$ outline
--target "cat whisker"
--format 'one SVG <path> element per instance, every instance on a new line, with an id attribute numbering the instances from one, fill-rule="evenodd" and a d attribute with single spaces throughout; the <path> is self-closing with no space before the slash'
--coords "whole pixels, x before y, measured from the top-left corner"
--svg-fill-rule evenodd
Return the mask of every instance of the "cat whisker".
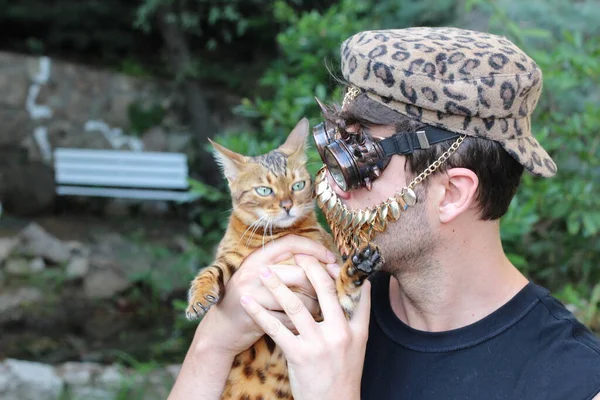
<path id="1" fill-rule="evenodd" d="M 267 218 L 269 218 L 265 215 L 264 215 L 258 219 L 253 225 L 254 225 L 254 229 L 252 230 L 251 234 L 246 243 L 247 247 L 248 246 L 254 235 L 260 226 L 262 221 L 263 221 Z"/>
<path id="2" fill-rule="evenodd" d="M 272 232 L 273 223 L 274 219 L 273 216 L 266 221 L 266 225 L 264 229 L 263 236 L 263 249 L 264 251 L 265 242 L 265 238 L 267 230 L 268 229 L 270 228 L 270 231 L 271 241 L 273 241 Z"/>
<path id="3" fill-rule="evenodd" d="M 252 240 L 255 233 L 259 226 L 262 219 L 263 219 L 262 217 L 256 221 L 251 225 L 252 229 L 248 238 L 247 237 L 246 246 L 249 246 L 250 241 Z"/>
<path id="4" fill-rule="evenodd" d="M 254 232 L 256 229 L 256 227 L 259 223 L 260 225 L 261 220 L 267 216 L 262 216 L 264 217 L 261 217 L 250 225 L 244 232 L 241 236 L 238 242 L 238 245 L 246 234 L 250 229 L 255 228 L 253 231 Z M 250 237 L 247 241 L 246 243 L 248 246 L 248 244 L 251 239 L 253 235 L 253 233 L 252 233 Z"/>

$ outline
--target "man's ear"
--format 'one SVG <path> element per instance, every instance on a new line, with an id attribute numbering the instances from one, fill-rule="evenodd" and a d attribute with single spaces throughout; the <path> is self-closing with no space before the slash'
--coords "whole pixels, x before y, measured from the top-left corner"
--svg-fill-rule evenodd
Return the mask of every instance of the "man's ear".
<path id="1" fill-rule="evenodd" d="M 440 222 L 445 223 L 450 222 L 468 210 L 473 207 L 478 207 L 476 195 L 479 184 L 478 176 L 472 170 L 464 168 L 449 168 L 446 172 L 443 182 L 444 188 L 444 192 L 440 199 L 438 211 Z"/>
<path id="2" fill-rule="evenodd" d="M 225 177 L 231 183 L 239 174 L 242 168 L 247 162 L 247 157 L 234 152 L 213 141 L 208 139 L 214 149 L 213 154 L 217 162 L 220 166 Z"/>

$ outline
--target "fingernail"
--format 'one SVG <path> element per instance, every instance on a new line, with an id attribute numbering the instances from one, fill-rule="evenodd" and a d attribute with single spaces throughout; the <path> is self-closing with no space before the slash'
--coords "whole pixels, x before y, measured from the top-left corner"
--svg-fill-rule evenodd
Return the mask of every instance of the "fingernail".
<path id="1" fill-rule="evenodd" d="M 327 252 L 327 256 L 328 260 L 332 263 L 334 263 L 338 260 L 337 259 L 334 253 L 330 251 Z"/>
<path id="2" fill-rule="evenodd" d="M 240 298 L 241 303 L 246 305 L 250 303 L 251 301 L 251 300 L 250 296 L 244 295 Z"/>
<path id="3" fill-rule="evenodd" d="M 272 271 L 267 267 L 262 267 L 259 272 L 261 277 L 265 278 L 269 278 L 272 274 Z"/>

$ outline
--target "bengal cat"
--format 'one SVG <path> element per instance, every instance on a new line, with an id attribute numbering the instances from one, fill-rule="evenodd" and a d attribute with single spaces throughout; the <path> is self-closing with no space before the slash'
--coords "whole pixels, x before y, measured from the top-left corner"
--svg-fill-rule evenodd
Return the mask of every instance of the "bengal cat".
<path id="1" fill-rule="evenodd" d="M 191 320 L 200 317 L 222 298 L 228 281 L 249 254 L 270 241 L 288 234 L 304 236 L 321 243 L 336 253 L 331 236 L 318 224 L 314 208 L 312 181 L 306 166 L 305 144 L 309 129 L 308 120 L 302 119 L 291 132 L 284 144 L 269 153 L 256 157 L 243 156 L 212 142 L 217 160 L 221 165 L 228 182 L 232 197 L 233 209 L 225 234 L 218 247 L 215 262 L 200 271 L 191 284 L 188 296 L 187 318 Z M 247 350 L 239 354 L 234 361 L 222 395 L 223 400 L 252 400 L 293 399 L 288 378 L 287 364 L 281 351 L 268 336 L 264 336 Z M 367 246 L 344 263 L 336 282 L 338 297 L 347 317 L 351 316 L 360 296 L 360 287 L 368 275 L 379 267 L 382 261 L 378 249 Z M 293 258 L 286 262 L 293 264 Z"/>

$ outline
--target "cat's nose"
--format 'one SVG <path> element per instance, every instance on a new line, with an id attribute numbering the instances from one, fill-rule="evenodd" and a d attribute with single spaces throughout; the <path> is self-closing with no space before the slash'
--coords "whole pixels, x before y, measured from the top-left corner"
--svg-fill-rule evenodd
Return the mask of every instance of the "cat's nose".
<path id="1" fill-rule="evenodd" d="M 280 205 L 285 211 L 289 213 L 290 209 L 292 208 L 293 204 L 292 200 L 288 199 L 287 199 L 280 201 Z"/>

